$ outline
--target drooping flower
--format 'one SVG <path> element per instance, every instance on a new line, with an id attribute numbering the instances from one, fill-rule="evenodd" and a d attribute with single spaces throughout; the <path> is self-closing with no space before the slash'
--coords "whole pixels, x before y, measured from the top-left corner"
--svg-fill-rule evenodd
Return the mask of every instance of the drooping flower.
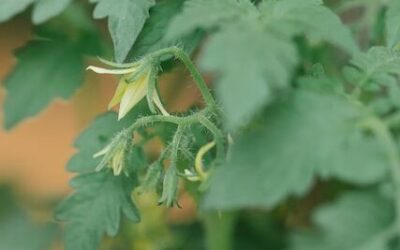
<path id="1" fill-rule="evenodd" d="M 118 65 L 120 68 L 113 69 L 109 69 L 93 66 L 86 68 L 100 74 L 110 74 L 121 75 L 121 77 L 114 95 L 108 106 L 109 109 L 120 103 L 118 115 L 118 120 L 122 119 L 125 115 L 147 95 L 151 75 L 153 67 L 144 62 L 139 62 L 135 64 L 125 64 L 129 66 L 127 67 L 123 64 L 111 64 L 114 66 Z M 154 90 L 152 94 L 152 101 L 163 115 L 167 116 L 170 114 L 165 109 L 161 101 L 157 90 Z"/>

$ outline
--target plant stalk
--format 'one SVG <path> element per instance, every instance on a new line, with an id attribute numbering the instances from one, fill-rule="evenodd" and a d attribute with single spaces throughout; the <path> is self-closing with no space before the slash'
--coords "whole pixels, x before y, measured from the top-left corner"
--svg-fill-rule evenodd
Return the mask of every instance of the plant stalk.
<path id="1" fill-rule="evenodd" d="M 206 235 L 206 250 L 233 250 L 233 244 L 235 224 L 236 214 L 233 212 L 226 212 L 222 213 L 216 212 L 207 212 L 204 217 L 204 224 Z"/>

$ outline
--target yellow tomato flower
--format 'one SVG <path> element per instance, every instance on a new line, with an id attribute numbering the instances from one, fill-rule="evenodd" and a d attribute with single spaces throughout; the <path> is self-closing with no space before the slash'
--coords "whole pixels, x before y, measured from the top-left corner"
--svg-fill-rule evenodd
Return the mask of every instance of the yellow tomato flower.
<path id="1" fill-rule="evenodd" d="M 141 63 L 130 65 L 130 68 L 107 69 L 94 66 L 90 66 L 86 68 L 100 74 L 111 74 L 122 75 L 114 95 L 108 106 L 109 109 L 118 104 L 120 104 L 118 115 L 118 120 L 122 119 L 125 115 L 147 95 L 150 78 L 152 72 L 151 67 L 145 66 L 143 67 Z M 168 116 L 169 114 L 165 109 L 162 103 L 158 94 L 157 90 L 155 90 L 152 95 L 152 101 L 163 115 Z"/>

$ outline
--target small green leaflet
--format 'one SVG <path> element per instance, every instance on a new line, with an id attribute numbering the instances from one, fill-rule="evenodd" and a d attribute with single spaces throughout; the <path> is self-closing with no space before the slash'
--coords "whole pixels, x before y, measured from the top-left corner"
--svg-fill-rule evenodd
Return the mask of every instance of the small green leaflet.
<path id="1" fill-rule="evenodd" d="M 169 0 L 167 1 L 162 1 L 158 3 L 150 9 L 150 16 L 147 20 L 142 30 L 130 51 L 126 61 L 132 61 L 148 53 L 150 53 L 160 49 L 175 45 L 182 47 L 186 52 L 192 52 L 202 36 L 200 32 L 194 33 L 176 41 L 169 41 L 164 39 L 167 28 L 173 17 L 180 11 L 185 0 Z"/>
<path id="2" fill-rule="evenodd" d="M 386 15 L 386 27 L 387 45 L 390 49 L 396 46 L 400 41 L 400 1 L 394 0 L 390 2 Z"/>
<path id="3" fill-rule="evenodd" d="M 210 188 L 205 198 L 205 207 L 219 209 L 235 209 L 245 207 L 273 207 L 288 197 L 304 195 L 310 188 L 317 176 L 324 178 L 335 178 L 352 183 L 362 185 L 375 183 L 385 178 L 387 171 L 386 157 L 379 144 L 374 138 L 365 136 L 357 129 L 356 124 L 360 117 L 360 111 L 343 98 L 329 95 L 324 95 L 298 90 L 285 101 L 270 106 L 264 115 L 265 119 L 259 123 L 254 124 L 253 129 L 235 142 L 231 152 L 231 159 L 216 171 L 210 182 Z"/>
<path id="4" fill-rule="evenodd" d="M 5 128 L 9 129 L 13 127 L 24 119 L 36 115 L 42 110 L 54 99 L 60 97 L 65 99 L 71 96 L 82 83 L 84 75 L 84 68 L 83 61 L 80 50 L 75 46 L 66 42 L 57 40 L 53 41 L 41 40 L 30 41 L 25 47 L 20 49 L 16 52 L 17 64 L 13 71 L 8 75 L 5 81 L 5 86 L 7 93 L 4 105 L 4 124 Z"/>
<path id="5" fill-rule="evenodd" d="M 312 0 L 302 1 L 293 0 L 271 1 L 264 1 L 257 7 L 247 0 L 225 0 L 221 1 L 211 0 L 189 0 L 184 6 L 182 13 L 176 16 L 169 27 L 167 35 L 167 39 L 179 37 L 199 28 L 217 30 L 205 47 L 201 60 L 201 64 L 206 71 L 216 73 L 219 78 L 217 85 L 217 93 L 227 115 L 227 128 L 234 130 L 246 123 L 267 104 L 271 102 L 279 92 L 288 87 L 294 67 L 298 64 L 297 49 L 292 37 L 303 34 L 309 38 L 322 40 L 333 44 L 351 53 L 359 50 L 349 31 L 335 14 L 327 8 L 323 6 L 321 1 Z M 244 98 L 252 95 L 251 99 Z M 328 32 L 335 29 L 335 33 Z"/>
<path id="6" fill-rule="evenodd" d="M 124 61 L 134 43 L 143 27 L 147 18 L 149 17 L 149 9 L 155 4 L 155 0 L 119 0 L 117 4 L 114 0 L 90 0 L 90 2 L 97 4 L 94 10 L 93 17 L 97 19 L 108 17 L 108 27 L 114 44 L 115 58 L 118 62 Z"/>
<path id="7" fill-rule="evenodd" d="M 373 192 L 353 192 L 345 194 L 336 201 L 330 204 L 319 207 L 313 216 L 313 221 L 316 227 L 317 231 L 305 230 L 294 233 L 291 238 L 291 250 L 385 250 L 389 250 L 388 243 L 384 236 L 385 231 L 391 227 L 394 219 L 394 210 L 390 201 L 381 197 L 377 193 Z"/>
<path id="8" fill-rule="evenodd" d="M 42 23 L 59 14 L 73 1 L 71 0 L 40 0 L 35 3 L 33 10 L 32 16 L 32 20 L 34 24 L 38 24 Z"/>
<path id="9" fill-rule="evenodd" d="M 379 91 L 381 86 L 388 86 L 395 85 L 397 81 L 396 76 L 400 76 L 400 53 L 384 47 L 373 47 L 366 53 L 356 53 L 351 61 L 352 66 L 344 68 L 344 74 L 347 81 L 364 89 L 372 91 Z"/>
<path id="10" fill-rule="evenodd" d="M 285 34 L 288 36 L 293 36 L 297 34 L 305 34 L 306 37 L 312 40 L 321 40 L 337 46 L 351 54 L 359 51 L 358 46 L 353 38 L 349 29 L 345 26 L 342 23 L 338 16 L 328 8 L 324 6 L 322 0 L 308 0 L 304 1 L 292 0 L 285 0 L 283 1 L 263 1 L 260 5 L 261 18 L 267 28 L 279 33 Z"/>
<path id="11" fill-rule="evenodd" d="M 0 4 L 0 22 L 8 21 L 10 19 L 21 12 L 22 12 L 31 4 L 36 0 L 17 0 L 19 1 L 13 0 L 2 0 Z"/>
<path id="12" fill-rule="evenodd" d="M 135 185 L 135 179 L 124 176 L 115 176 L 109 171 L 98 172 L 80 175 L 71 180 L 71 185 L 77 191 L 61 203 L 56 213 L 57 219 L 61 220 L 66 222 L 65 233 L 66 250 L 97 250 L 103 235 L 105 232 L 110 236 L 115 236 L 118 231 L 122 213 L 132 221 L 137 222 L 140 220 L 139 213 L 132 200 L 131 193 Z"/>
<path id="13" fill-rule="evenodd" d="M 59 14 L 73 1 L 71 0 L 3 0 L 0 4 L 0 22 L 7 21 L 16 15 L 24 11 L 29 5 L 34 4 L 32 15 L 32 20 L 34 24 L 38 24 L 42 23 Z"/>

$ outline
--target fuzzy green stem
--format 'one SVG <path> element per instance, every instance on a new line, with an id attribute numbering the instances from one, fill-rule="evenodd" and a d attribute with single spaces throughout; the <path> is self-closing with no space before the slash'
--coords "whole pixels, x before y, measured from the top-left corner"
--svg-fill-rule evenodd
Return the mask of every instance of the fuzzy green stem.
<path id="1" fill-rule="evenodd" d="M 213 136 L 216 143 L 217 153 L 217 158 L 216 156 L 217 161 L 222 161 L 225 152 L 224 145 L 224 136 L 222 133 L 210 120 L 203 116 L 200 116 L 199 118 L 199 122 L 211 132 Z"/>
<path id="2" fill-rule="evenodd" d="M 222 159 L 224 154 L 224 137 L 221 131 L 209 120 L 206 117 L 209 111 L 206 109 L 203 110 L 188 116 L 183 117 L 173 116 L 154 115 L 140 118 L 135 123 L 128 127 L 128 132 L 132 133 L 140 128 L 148 126 L 154 123 L 161 122 L 171 123 L 175 124 L 179 126 L 188 126 L 194 123 L 200 123 L 212 133 L 217 145 L 217 159 Z"/>
<path id="3" fill-rule="evenodd" d="M 198 116 L 202 115 L 202 112 L 199 112 L 192 115 L 184 117 L 171 116 L 155 115 L 148 116 L 140 118 L 133 124 L 129 127 L 128 126 L 128 131 L 132 133 L 133 132 L 139 129 L 139 128 L 146 127 L 154 123 L 160 122 L 171 123 L 178 125 L 188 125 L 192 123 L 197 122 L 198 118 Z"/>
<path id="4" fill-rule="evenodd" d="M 204 223 L 206 234 L 206 249 L 211 250 L 229 250 L 233 249 L 234 228 L 235 222 L 236 214 L 232 212 L 226 212 L 222 213 L 216 212 L 209 212 L 205 214 Z"/>
<path id="5" fill-rule="evenodd" d="M 183 63 L 189 71 L 193 78 L 205 101 L 206 105 L 216 110 L 217 106 L 217 105 L 210 91 L 200 73 L 191 60 L 189 56 L 186 52 L 181 49 L 177 47 L 169 47 L 171 48 L 162 49 L 151 54 L 151 56 L 156 57 L 160 57 L 166 55 L 172 55 Z"/>

